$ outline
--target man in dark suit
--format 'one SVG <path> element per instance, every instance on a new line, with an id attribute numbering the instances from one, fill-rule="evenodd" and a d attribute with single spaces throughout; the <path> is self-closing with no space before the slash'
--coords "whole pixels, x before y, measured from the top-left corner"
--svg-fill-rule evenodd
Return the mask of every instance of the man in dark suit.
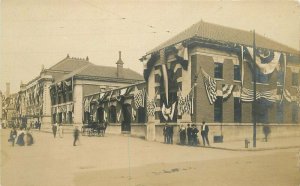
<path id="1" fill-rule="evenodd" d="M 209 127 L 208 126 L 205 122 L 204 120 L 202 123 L 201 130 L 201 134 L 203 142 L 204 147 L 205 146 L 205 142 L 207 142 L 207 145 L 210 146 L 208 138 Z"/>
<path id="2" fill-rule="evenodd" d="M 187 127 L 187 133 L 188 141 L 188 145 L 192 145 L 192 127 L 191 129 L 190 124 L 188 124 Z"/>
<path id="3" fill-rule="evenodd" d="M 168 124 L 166 123 L 163 129 L 164 141 L 164 143 L 167 143 L 168 141 L 168 137 L 167 132 Z"/>

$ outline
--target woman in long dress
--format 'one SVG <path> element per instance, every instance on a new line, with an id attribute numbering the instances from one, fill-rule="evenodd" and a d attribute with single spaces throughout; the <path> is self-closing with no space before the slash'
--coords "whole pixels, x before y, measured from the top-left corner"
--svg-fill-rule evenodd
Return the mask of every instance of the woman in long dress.
<path id="1" fill-rule="evenodd" d="M 18 131 L 17 140 L 16 144 L 21 145 L 19 146 L 24 146 L 25 145 L 24 138 L 25 135 L 23 129 L 19 130 Z"/>

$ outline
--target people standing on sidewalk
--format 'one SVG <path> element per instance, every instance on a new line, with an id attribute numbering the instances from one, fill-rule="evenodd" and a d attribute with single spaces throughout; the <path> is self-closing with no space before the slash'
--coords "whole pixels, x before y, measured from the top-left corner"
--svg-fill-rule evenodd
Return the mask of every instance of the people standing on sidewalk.
<path id="1" fill-rule="evenodd" d="M 74 135 L 73 133 L 74 137 L 73 146 L 76 146 L 76 142 L 79 141 L 79 134 L 80 132 L 77 125 L 74 130 Z"/>
<path id="2" fill-rule="evenodd" d="M 10 137 L 8 141 L 12 143 L 12 146 L 14 146 L 16 137 L 17 137 L 17 132 L 15 128 L 14 126 L 10 133 Z"/>
<path id="3" fill-rule="evenodd" d="M 192 144 L 193 146 L 197 146 L 199 144 L 198 135 L 199 130 L 198 129 L 195 124 L 192 124 Z"/>
<path id="4" fill-rule="evenodd" d="M 180 139 L 180 143 L 181 145 L 185 145 L 186 141 L 186 129 L 184 125 L 181 125 L 179 131 Z"/>
<path id="5" fill-rule="evenodd" d="M 204 120 L 202 123 L 201 130 L 201 134 L 203 142 L 204 147 L 207 142 L 208 147 L 209 146 L 210 146 L 208 138 L 209 127 L 208 126 L 205 122 Z"/>
<path id="6" fill-rule="evenodd" d="M 187 126 L 187 131 L 188 145 L 192 145 L 192 129 L 189 123 Z"/>
<path id="7" fill-rule="evenodd" d="M 52 130 L 54 137 L 55 138 L 56 138 L 57 128 L 58 125 L 57 122 L 52 125 Z"/>
<path id="8" fill-rule="evenodd" d="M 61 123 L 60 123 L 58 127 L 59 137 L 62 138 L 63 138 L 63 127 Z"/>

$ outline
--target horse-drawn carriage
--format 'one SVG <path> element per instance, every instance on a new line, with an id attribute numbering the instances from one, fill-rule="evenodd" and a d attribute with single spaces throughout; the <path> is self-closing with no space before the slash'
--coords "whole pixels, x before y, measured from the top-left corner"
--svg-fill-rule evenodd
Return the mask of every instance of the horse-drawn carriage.
<path id="1" fill-rule="evenodd" d="M 90 136 L 104 136 L 107 125 L 106 127 L 105 123 L 89 122 L 91 123 L 85 124 L 83 125 L 81 129 L 81 132 L 83 136 L 87 135 Z"/>

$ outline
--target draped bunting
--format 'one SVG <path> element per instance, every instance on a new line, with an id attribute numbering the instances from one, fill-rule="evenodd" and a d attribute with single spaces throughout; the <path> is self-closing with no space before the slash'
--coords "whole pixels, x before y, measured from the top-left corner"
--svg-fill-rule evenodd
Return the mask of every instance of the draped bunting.
<path id="1" fill-rule="evenodd" d="M 229 97 L 230 99 L 230 95 L 231 96 L 235 86 L 234 85 L 224 84 L 222 86 L 223 100 L 224 101 L 226 101 Z"/>
<path id="2" fill-rule="evenodd" d="M 283 92 L 283 97 L 289 102 L 293 101 L 292 100 L 292 97 L 290 93 L 287 89 L 284 89 Z"/>
<path id="3" fill-rule="evenodd" d="M 144 70 L 144 79 L 147 80 L 148 80 L 150 73 L 155 63 L 159 58 L 158 54 L 153 54 L 148 58 L 150 59 L 143 59 L 143 61 L 147 61 L 143 64 L 145 64 L 144 67 L 145 65 Z"/>
<path id="4" fill-rule="evenodd" d="M 276 97 L 277 90 L 275 89 L 274 89 L 273 90 L 261 92 L 256 92 L 256 98 L 257 100 L 263 98 L 271 102 L 276 102 L 277 95 Z M 251 102 L 255 99 L 253 99 L 254 91 L 243 87 L 242 90 L 241 96 L 241 100 L 245 102 Z"/>
<path id="5" fill-rule="evenodd" d="M 277 52 L 274 52 L 269 50 L 265 51 L 261 50 L 257 50 L 256 53 L 256 64 L 259 68 L 261 73 L 265 74 L 269 74 L 273 72 L 275 69 L 275 68 L 279 66 L 279 61 L 281 53 Z M 247 49 L 253 61 L 254 58 L 253 55 L 253 48 L 249 47 L 247 47 Z"/>
<path id="6" fill-rule="evenodd" d="M 85 98 L 84 103 L 84 111 L 86 112 L 90 112 L 90 101 L 92 100 L 92 96 L 91 98 L 86 97 L 88 98 Z"/>
<path id="7" fill-rule="evenodd" d="M 184 70 L 187 70 L 188 64 L 188 51 L 187 47 L 183 46 L 183 44 L 181 43 L 177 44 L 176 43 L 175 47 L 177 50 L 176 58 L 177 60 L 181 65 Z"/>
<path id="8" fill-rule="evenodd" d="M 205 71 L 201 68 L 202 75 L 206 90 L 207 96 L 209 100 L 209 103 L 212 104 L 215 102 L 216 98 L 216 91 L 217 93 L 216 83 L 215 79 L 210 77 Z"/>

